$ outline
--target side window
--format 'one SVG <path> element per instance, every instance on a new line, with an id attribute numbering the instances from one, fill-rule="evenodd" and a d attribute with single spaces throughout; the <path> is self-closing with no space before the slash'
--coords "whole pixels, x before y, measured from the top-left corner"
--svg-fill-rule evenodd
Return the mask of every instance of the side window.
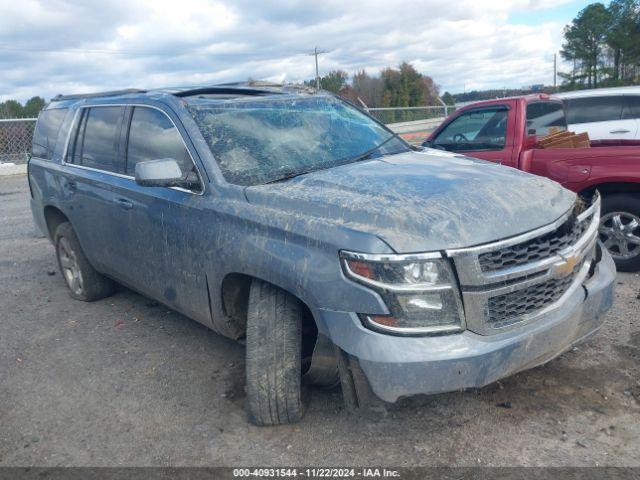
<path id="1" fill-rule="evenodd" d="M 623 96 L 603 96 L 601 97 L 595 97 L 567 99 L 566 103 L 567 107 L 567 123 L 574 124 L 609 121 L 620 120 L 622 114 Z"/>
<path id="2" fill-rule="evenodd" d="M 126 172 L 130 175 L 135 175 L 135 165 L 139 162 L 163 159 L 172 159 L 177 161 L 184 174 L 192 174 L 196 176 L 193 163 L 178 131 L 166 114 L 156 109 L 144 107 L 134 107 L 128 138 Z"/>
<path id="3" fill-rule="evenodd" d="M 82 109 L 80 112 L 80 119 L 73 132 L 69 143 L 65 161 L 69 163 L 80 165 L 81 161 L 82 144 L 88 111 L 88 109 Z"/>
<path id="4" fill-rule="evenodd" d="M 623 97 L 623 119 L 640 119 L 640 95 L 631 95 Z"/>
<path id="5" fill-rule="evenodd" d="M 473 110 L 463 113 L 446 126 L 435 139 L 434 144 L 447 150 L 454 151 L 500 150 L 505 147 L 508 110 L 504 107 L 493 107 L 491 108 Z"/>
<path id="6" fill-rule="evenodd" d="M 124 173 L 124 168 L 118 150 L 120 130 L 124 111 L 123 107 L 106 107 L 92 107 L 83 111 L 76 134 L 72 152 L 72 163 L 84 166 L 117 173 Z"/>
<path id="7" fill-rule="evenodd" d="M 55 148 L 59 131 L 68 111 L 67 107 L 66 108 L 53 109 L 43 110 L 40 114 L 37 121 L 33 139 L 32 150 L 33 156 L 48 160 L 51 159 Z"/>
<path id="8" fill-rule="evenodd" d="M 527 134 L 539 136 L 545 136 L 549 134 L 550 129 L 561 131 L 567 129 L 567 124 L 564 111 L 564 105 L 560 102 L 539 102 L 528 103 L 526 113 Z"/>

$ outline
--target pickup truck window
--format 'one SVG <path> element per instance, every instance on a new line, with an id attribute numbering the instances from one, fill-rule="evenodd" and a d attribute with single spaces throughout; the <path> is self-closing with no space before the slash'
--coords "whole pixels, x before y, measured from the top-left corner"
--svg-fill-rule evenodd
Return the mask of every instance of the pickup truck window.
<path id="1" fill-rule="evenodd" d="M 32 150 L 33 156 L 50 161 L 56 143 L 59 131 L 68 111 L 67 107 L 66 108 L 53 109 L 43 110 L 40 114 L 36 126 L 33 139 Z"/>
<path id="2" fill-rule="evenodd" d="M 598 122 L 620 120 L 622 115 L 623 101 L 623 96 L 602 96 L 598 97 L 575 98 L 566 100 L 567 110 L 567 122 L 570 124 L 576 124 Z"/>
<path id="3" fill-rule="evenodd" d="M 254 185 L 272 182 L 317 170 L 325 169 L 365 159 L 362 154 L 371 150 L 366 159 L 382 155 L 410 151 L 410 147 L 377 122 L 357 109 L 338 99 L 327 96 L 295 97 L 280 99 L 270 98 L 228 102 L 198 102 L 188 105 L 227 182 L 240 185 Z"/>
<path id="4" fill-rule="evenodd" d="M 177 161 L 183 172 L 192 172 L 194 165 L 178 131 L 169 118 L 162 112 L 153 108 L 141 107 L 134 107 L 128 138 L 126 164 L 126 173 L 133 176 L 135 172 L 135 166 L 138 162 L 170 158 Z"/>
<path id="5" fill-rule="evenodd" d="M 529 103 L 526 110 L 527 135 L 545 136 L 549 134 L 550 128 L 565 130 L 567 129 L 567 123 L 564 111 L 564 105 L 560 102 L 537 101 Z"/>
<path id="6" fill-rule="evenodd" d="M 124 164 L 118 152 L 119 136 L 124 111 L 124 107 L 106 106 L 100 106 L 82 110 L 81 118 L 75 136 L 73 145 L 70 149 L 67 161 L 75 164 L 116 173 L 124 173 Z"/>
<path id="7" fill-rule="evenodd" d="M 505 147 L 508 109 L 504 107 L 497 106 L 484 109 L 475 109 L 463 113 L 452 121 L 441 131 L 433 142 L 435 146 L 451 151 L 501 150 Z"/>

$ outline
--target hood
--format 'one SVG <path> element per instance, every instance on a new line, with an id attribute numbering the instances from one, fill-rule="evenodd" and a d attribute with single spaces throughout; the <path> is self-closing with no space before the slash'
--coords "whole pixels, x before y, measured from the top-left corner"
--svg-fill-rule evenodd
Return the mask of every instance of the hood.
<path id="1" fill-rule="evenodd" d="M 248 201 L 300 217 L 312 218 L 375 235 L 383 240 L 398 253 L 417 252 L 474 246 L 523 233 L 552 222 L 572 207 L 576 195 L 553 181 L 489 162 L 431 149 L 418 152 L 409 152 L 318 171 L 278 183 L 248 187 L 245 191 Z"/>

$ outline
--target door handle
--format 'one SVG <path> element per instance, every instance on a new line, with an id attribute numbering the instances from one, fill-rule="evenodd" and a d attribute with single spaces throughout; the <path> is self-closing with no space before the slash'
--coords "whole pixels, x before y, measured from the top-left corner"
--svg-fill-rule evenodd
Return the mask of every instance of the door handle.
<path id="1" fill-rule="evenodd" d="M 117 198 L 116 202 L 122 209 L 129 210 L 133 208 L 133 204 L 131 201 L 124 198 Z"/>
<path id="2" fill-rule="evenodd" d="M 617 129 L 609 132 L 609 133 L 614 134 L 619 134 L 628 133 L 631 131 L 627 129 Z"/>

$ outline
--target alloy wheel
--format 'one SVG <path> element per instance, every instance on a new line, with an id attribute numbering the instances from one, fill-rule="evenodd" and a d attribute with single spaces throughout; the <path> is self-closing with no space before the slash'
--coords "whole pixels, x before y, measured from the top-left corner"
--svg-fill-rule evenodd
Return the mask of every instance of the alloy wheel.
<path id="1" fill-rule="evenodd" d="M 77 259 L 77 257 L 70 243 L 66 237 L 61 237 L 58 242 L 58 255 L 63 275 L 68 286 L 73 293 L 77 295 L 81 295 L 83 291 L 83 280 L 81 271 Z"/>
<path id="2" fill-rule="evenodd" d="M 615 259 L 626 260 L 634 257 L 640 254 L 640 218 L 628 212 L 609 212 L 602 217 L 600 222 L 599 233 L 600 239 L 604 246 Z"/>

